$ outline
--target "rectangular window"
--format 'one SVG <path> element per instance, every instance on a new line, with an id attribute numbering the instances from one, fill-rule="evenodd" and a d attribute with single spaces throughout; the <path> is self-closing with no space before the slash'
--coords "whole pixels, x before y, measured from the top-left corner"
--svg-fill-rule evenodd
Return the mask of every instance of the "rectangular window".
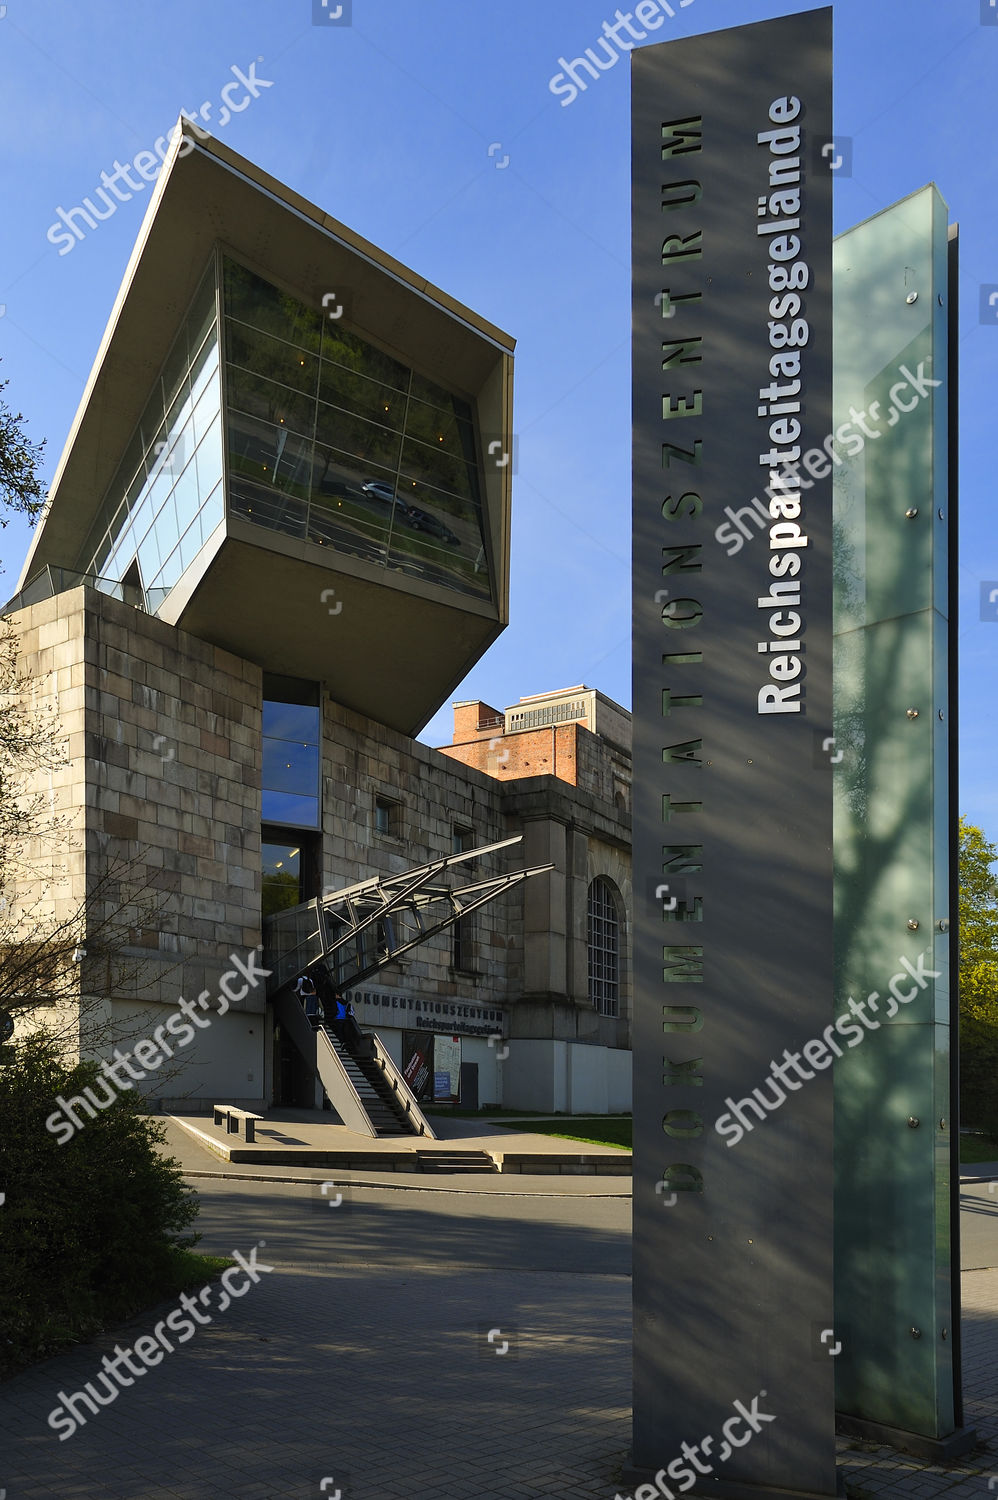
<path id="1" fill-rule="evenodd" d="M 319 692 L 316 684 L 266 674 L 263 686 L 263 734 L 262 817 L 264 822 L 296 827 L 318 828 L 320 824 L 320 721 Z"/>
<path id="2" fill-rule="evenodd" d="M 301 846 L 282 842 L 268 842 L 265 836 L 261 850 L 262 884 L 262 914 L 265 918 L 279 911 L 298 905 L 302 901 L 301 891 L 300 866 Z"/>
<path id="3" fill-rule="evenodd" d="M 376 833 L 397 839 L 401 837 L 401 804 L 396 800 L 377 794 L 374 801 L 374 825 Z"/>
<path id="4" fill-rule="evenodd" d="M 613 1017 L 619 1016 L 619 924 L 612 893 L 603 878 L 596 878 L 590 885 L 588 897 L 588 921 L 587 928 L 589 993 L 592 1004 L 599 1015 Z"/>

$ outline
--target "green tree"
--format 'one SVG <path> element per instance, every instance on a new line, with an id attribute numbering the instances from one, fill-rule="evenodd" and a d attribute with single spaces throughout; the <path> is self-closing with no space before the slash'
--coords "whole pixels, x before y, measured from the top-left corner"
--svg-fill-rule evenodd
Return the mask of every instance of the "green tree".
<path id="1" fill-rule="evenodd" d="M 43 487 L 38 472 L 45 444 L 31 444 L 23 429 L 24 418 L 21 413 L 14 413 L 0 396 L 0 504 L 5 510 L 23 514 L 33 523 L 41 511 L 44 503 Z M 6 527 L 10 518 L 0 510 L 0 527 Z M 4 391 L 10 382 L 0 382 L 0 392 Z"/>
<path id="2" fill-rule="evenodd" d="M 959 831 L 960 880 L 959 885 L 961 1112 L 964 1124 L 986 1130 L 998 1138 L 998 902 L 992 864 L 998 861 L 998 848 L 986 838 L 982 830 L 961 817 Z"/>

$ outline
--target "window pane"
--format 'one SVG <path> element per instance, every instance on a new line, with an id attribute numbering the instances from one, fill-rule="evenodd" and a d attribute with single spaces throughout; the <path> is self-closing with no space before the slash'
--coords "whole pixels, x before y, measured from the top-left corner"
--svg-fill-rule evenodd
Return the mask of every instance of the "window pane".
<path id="1" fill-rule="evenodd" d="M 155 581 L 158 585 L 168 590 L 173 588 L 178 581 L 183 570 L 182 555 L 179 546 L 172 553 L 164 565 Z"/>
<path id="2" fill-rule="evenodd" d="M 176 482 L 173 491 L 173 502 L 176 508 L 177 527 L 180 534 L 184 533 L 196 515 L 199 507 L 199 498 L 197 471 L 193 454 Z"/>
<path id="3" fill-rule="evenodd" d="M 319 395 L 322 401 L 365 417 L 385 427 L 395 430 L 401 430 L 406 410 L 406 398 L 403 393 L 342 367 L 324 362 L 321 373 Z"/>
<path id="4" fill-rule="evenodd" d="M 265 789 L 311 796 L 317 795 L 319 768 L 319 754 L 317 745 L 263 737 L 263 761 L 262 784 Z"/>
<path id="5" fill-rule="evenodd" d="M 479 494 L 475 467 L 442 448 L 436 449 L 407 438 L 403 445 L 401 468 L 404 474 L 415 480 L 449 492 L 468 500 L 478 501 Z"/>
<path id="6" fill-rule="evenodd" d="M 312 397 L 229 364 L 227 368 L 227 388 L 229 409 L 241 411 L 307 437 L 311 435 L 314 423 L 315 403 Z"/>
<path id="7" fill-rule="evenodd" d="M 226 330 L 227 359 L 230 363 L 306 395 L 315 397 L 319 363 L 315 355 L 245 326 L 228 320 Z"/>
<path id="8" fill-rule="evenodd" d="M 360 513 L 346 501 L 323 497 L 310 505 L 307 532 L 308 539 L 318 545 L 329 545 L 339 552 L 383 564 L 388 556 L 388 521 Z"/>
<path id="9" fill-rule="evenodd" d="M 180 532 L 178 528 L 175 504 L 171 495 L 165 503 L 155 521 L 154 528 L 158 550 L 162 562 L 167 559 L 179 540 Z"/>
<path id="10" fill-rule="evenodd" d="M 230 488 L 230 512 L 255 524 L 287 535 L 302 537 L 306 534 L 308 507 L 304 501 L 234 475 Z"/>
<path id="11" fill-rule="evenodd" d="M 464 399 L 449 392 L 443 387 L 413 371 L 409 395 L 413 398 L 438 408 L 445 413 L 455 416 L 467 422 L 472 422 L 472 412 L 470 406 Z"/>
<path id="12" fill-rule="evenodd" d="M 223 519 L 224 511 L 222 486 L 219 484 L 208 501 L 203 505 L 200 513 L 199 520 L 202 543 L 207 541 Z"/>
<path id="13" fill-rule="evenodd" d="M 224 292 L 225 308 L 228 315 L 290 343 L 318 353 L 323 320 L 319 312 L 272 285 L 246 268 L 226 258 L 224 265 Z"/>
<path id="14" fill-rule="evenodd" d="M 171 351 L 162 373 L 162 389 L 164 389 L 164 410 L 169 411 L 182 390 L 188 389 L 188 336 L 185 329 L 181 329 L 179 338 Z"/>
<path id="15" fill-rule="evenodd" d="M 400 491 L 406 498 L 405 510 L 397 511 L 391 539 L 393 563 L 408 573 L 478 596 L 487 597 L 490 591 L 488 566 L 477 508 L 468 502 L 401 480 Z"/>
<path id="16" fill-rule="evenodd" d="M 357 473 L 362 474 L 365 466 L 372 465 L 393 470 L 397 469 L 400 450 L 400 434 L 319 402 L 317 413 L 316 446 L 320 449 L 332 449 L 352 456 L 357 462 Z"/>
<path id="17" fill-rule="evenodd" d="M 477 463 L 473 423 L 410 398 L 407 410 L 405 428 L 407 437 L 418 440 L 433 449 L 448 452 L 473 465 Z"/>
<path id="18" fill-rule="evenodd" d="M 229 437 L 230 465 L 234 476 L 243 476 L 254 481 L 279 488 L 304 499 L 308 493 L 311 464 L 311 446 L 307 439 L 295 436 L 286 429 L 236 412 L 230 414 Z"/>
<path id="19" fill-rule="evenodd" d="M 220 395 L 217 378 L 219 366 L 217 340 L 214 336 L 203 345 L 191 372 L 192 398 L 196 406 L 210 386 L 213 390 L 215 406 L 220 405 Z"/>
<path id="20" fill-rule="evenodd" d="M 215 277 L 215 262 L 214 255 L 189 314 L 187 323 L 188 357 L 196 362 L 195 358 L 201 349 L 209 329 L 215 323 L 217 315 Z"/>
<path id="21" fill-rule="evenodd" d="M 410 372 L 407 366 L 379 350 L 358 336 L 340 327 L 328 319 L 323 333 L 322 354 L 324 364 L 330 361 L 371 379 L 403 392 L 408 389 Z"/>
<path id="22" fill-rule="evenodd" d="M 272 738 L 317 743 L 319 735 L 319 707 L 278 700 L 265 699 L 263 705 L 263 734 Z"/>
<path id="23" fill-rule="evenodd" d="M 179 550 L 181 572 L 185 571 L 195 559 L 201 547 L 202 543 L 200 524 L 196 520 L 182 538 Z"/>
<path id="24" fill-rule="evenodd" d="M 212 385 L 201 397 L 194 410 L 191 422 L 191 428 L 195 445 L 201 441 L 213 423 L 219 416 L 221 408 L 220 391 L 218 385 Z"/>
<path id="25" fill-rule="evenodd" d="M 111 551 L 112 544 L 110 534 L 106 534 L 102 540 L 100 545 L 97 549 L 91 566 L 93 571 L 96 575 L 101 576 L 101 571 L 106 563 Z"/>
<path id="26" fill-rule="evenodd" d="M 318 798 L 293 795 L 264 789 L 262 795 L 262 814 L 264 821 L 307 827 L 319 827 Z"/>
<path id="27" fill-rule="evenodd" d="M 157 544 L 154 530 L 150 530 L 138 549 L 137 554 L 142 580 L 144 587 L 149 587 L 159 571 L 162 563 Z"/>
<path id="28" fill-rule="evenodd" d="M 588 967 L 590 999 L 599 1014 L 614 1017 L 618 1015 L 619 968 L 618 921 L 612 893 L 604 880 L 597 878 L 590 884 L 588 896 Z"/>
<path id="29" fill-rule="evenodd" d="M 286 844 L 263 843 L 261 849 L 262 887 L 262 913 L 265 917 L 277 911 L 287 909 L 301 903 L 300 884 L 300 849 Z"/>

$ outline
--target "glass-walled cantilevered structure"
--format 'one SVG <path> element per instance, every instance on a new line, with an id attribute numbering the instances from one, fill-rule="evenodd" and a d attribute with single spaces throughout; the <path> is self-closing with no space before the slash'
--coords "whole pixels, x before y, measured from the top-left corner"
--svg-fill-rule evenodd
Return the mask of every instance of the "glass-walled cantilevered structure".
<path id="1" fill-rule="evenodd" d="M 201 140 L 185 127 L 164 165 L 19 585 L 22 600 L 87 581 L 273 674 L 322 683 L 335 700 L 405 733 L 417 733 L 503 628 L 508 618 L 512 339 L 213 139 Z"/>
<path id="2" fill-rule="evenodd" d="M 483 522 L 478 448 L 472 407 L 466 399 L 424 376 L 320 311 L 227 257 L 223 260 L 230 509 L 254 524 L 362 558 L 385 567 L 485 598 L 491 593 Z"/>

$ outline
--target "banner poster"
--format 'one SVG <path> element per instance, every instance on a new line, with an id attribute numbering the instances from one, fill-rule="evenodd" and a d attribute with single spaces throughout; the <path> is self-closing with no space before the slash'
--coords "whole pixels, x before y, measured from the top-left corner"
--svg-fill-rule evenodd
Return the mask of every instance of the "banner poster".
<path id="1" fill-rule="evenodd" d="M 418 1031 L 403 1031 L 403 1075 L 407 1084 L 418 1101 L 422 1101 L 431 1097 L 430 1085 L 432 1074 L 434 1043 L 434 1034 Z"/>
<path id="2" fill-rule="evenodd" d="M 434 1075 L 434 1098 L 436 1102 L 459 1103 L 460 1093 L 461 1042 L 460 1036 L 449 1036 L 437 1034 L 434 1039 L 433 1067 Z"/>

